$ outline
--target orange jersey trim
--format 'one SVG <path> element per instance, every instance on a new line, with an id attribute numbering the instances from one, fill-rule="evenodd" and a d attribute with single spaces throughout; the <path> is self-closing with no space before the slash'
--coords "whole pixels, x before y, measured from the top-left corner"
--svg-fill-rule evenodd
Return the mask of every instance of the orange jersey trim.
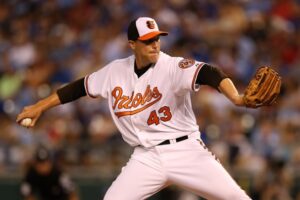
<path id="1" fill-rule="evenodd" d="M 196 88 L 195 87 L 196 83 L 195 83 L 200 70 L 205 63 L 202 63 L 200 66 L 200 63 L 195 73 L 193 78 L 191 87 L 194 92 Z"/>
<path id="2" fill-rule="evenodd" d="M 88 87 L 88 81 L 89 75 L 85 77 L 85 89 L 88 96 L 92 98 L 96 98 L 98 97 L 91 94 L 90 93 Z"/>

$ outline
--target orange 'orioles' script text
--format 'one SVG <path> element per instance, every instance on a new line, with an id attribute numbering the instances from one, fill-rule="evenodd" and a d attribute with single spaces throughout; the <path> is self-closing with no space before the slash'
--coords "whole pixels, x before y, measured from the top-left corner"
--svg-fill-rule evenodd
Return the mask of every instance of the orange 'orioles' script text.
<path id="1" fill-rule="evenodd" d="M 162 95 L 159 91 L 157 87 L 154 87 L 152 91 L 149 84 L 144 93 L 145 94 L 139 93 L 134 94 L 134 92 L 133 91 L 130 97 L 125 95 L 123 95 L 123 89 L 120 87 L 115 87 L 111 93 L 115 101 L 114 101 L 113 105 L 113 109 L 118 108 L 119 110 L 122 109 L 128 109 L 130 111 L 125 111 L 115 112 L 116 117 L 120 117 L 128 115 L 133 115 L 142 111 L 159 101 L 161 99 Z M 131 108 L 136 108 L 138 109 L 133 109 Z"/>

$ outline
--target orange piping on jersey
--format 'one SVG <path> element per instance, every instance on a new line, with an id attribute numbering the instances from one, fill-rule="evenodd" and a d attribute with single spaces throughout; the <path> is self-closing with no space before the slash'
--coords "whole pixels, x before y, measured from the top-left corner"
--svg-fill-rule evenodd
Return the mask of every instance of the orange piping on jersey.
<path id="1" fill-rule="evenodd" d="M 196 90 L 195 89 L 194 85 L 195 87 L 195 82 L 200 70 L 204 64 L 205 63 L 200 64 L 202 65 L 198 64 L 197 63 L 198 67 L 195 73 L 192 81 L 192 85 L 191 86 L 192 90 Z"/>
<path id="2" fill-rule="evenodd" d="M 115 112 L 116 117 L 120 117 L 128 115 L 133 115 L 142 111 L 159 101 L 161 99 L 162 95 L 159 91 L 157 87 L 154 87 L 152 91 L 149 84 L 148 85 L 143 95 L 140 93 L 134 94 L 134 92 L 132 92 L 131 97 L 124 95 L 123 94 L 123 89 L 120 87 L 115 87 L 111 94 L 115 100 L 115 101 L 112 107 L 114 110 L 117 106 L 118 109 L 127 109 L 136 108 L 141 105 L 142 107 L 135 110 L 127 111 Z"/>
<path id="3" fill-rule="evenodd" d="M 89 75 L 85 77 L 85 89 L 88 96 L 93 98 L 97 98 L 98 97 L 91 94 L 90 93 L 88 87 L 88 81 Z"/>

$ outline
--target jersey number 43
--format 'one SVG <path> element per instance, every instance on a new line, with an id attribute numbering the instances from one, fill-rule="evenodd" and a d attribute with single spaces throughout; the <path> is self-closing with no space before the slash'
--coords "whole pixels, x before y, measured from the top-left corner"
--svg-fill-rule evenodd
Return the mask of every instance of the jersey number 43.
<path id="1" fill-rule="evenodd" d="M 168 106 L 165 106 L 161 107 L 158 111 L 154 110 L 150 112 L 149 119 L 148 117 L 147 123 L 149 126 L 153 124 L 157 125 L 160 124 L 160 120 L 161 121 L 165 122 L 170 120 L 172 117 L 172 115 L 169 107 Z"/>

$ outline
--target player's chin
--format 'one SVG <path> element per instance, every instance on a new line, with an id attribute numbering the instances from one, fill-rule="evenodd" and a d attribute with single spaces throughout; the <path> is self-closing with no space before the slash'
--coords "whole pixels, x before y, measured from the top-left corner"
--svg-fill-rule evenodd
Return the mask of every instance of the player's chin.
<path id="1" fill-rule="evenodd" d="M 149 57 L 149 61 L 152 63 L 156 63 L 158 59 L 159 55 L 158 53 L 152 53 L 147 57 Z"/>

